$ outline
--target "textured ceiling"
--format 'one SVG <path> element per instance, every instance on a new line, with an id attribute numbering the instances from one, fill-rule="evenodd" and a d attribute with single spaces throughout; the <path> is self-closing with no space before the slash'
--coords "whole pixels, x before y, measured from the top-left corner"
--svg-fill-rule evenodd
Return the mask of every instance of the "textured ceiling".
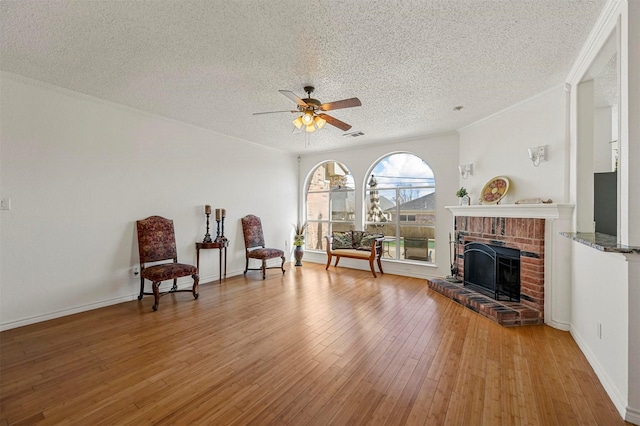
<path id="1" fill-rule="evenodd" d="M 0 5 L 0 69 L 275 148 L 300 153 L 380 143 L 454 130 L 562 83 L 606 0 L 422 0 L 404 1 L 374 0 L 180 1 L 176 0 L 134 1 L 1 0 Z M 332 115 L 366 134 L 357 138 L 345 138 L 342 131 L 330 126 L 310 136 L 308 148 L 303 134 L 292 134 L 292 113 L 252 116 L 253 112 L 293 109 L 294 103 L 277 90 L 291 90 L 304 98 L 303 85 L 315 85 L 314 97 L 323 103 L 357 96 L 362 102 L 362 107 L 332 111 Z M 452 111 L 457 104 L 465 106 L 462 111 Z"/>

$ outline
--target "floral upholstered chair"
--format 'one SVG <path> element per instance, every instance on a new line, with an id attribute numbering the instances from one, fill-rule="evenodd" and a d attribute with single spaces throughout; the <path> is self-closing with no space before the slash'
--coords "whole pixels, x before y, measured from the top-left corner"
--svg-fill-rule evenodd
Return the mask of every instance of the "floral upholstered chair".
<path id="1" fill-rule="evenodd" d="M 254 215 L 247 215 L 241 219 L 245 246 L 246 250 L 246 265 L 244 275 L 249 270 L 262 270 L 264 280 L 266 277 L 266 269 L 272 269 L 277 268 L 281 269 L 283 274 L 285 273 L 284 266 L 285 258 L 283 250 L 272 248 L 265 248 L 263 232 L 260 218 Z M 283 260 L 280 267 L 275 266 L 271 267 L 266 267 L 266 260 L 277 258 L 279 257 Z M 256 259 L 262 262 L 261 268 L 249 268 L 249 259 Z"/>
<path id="2" fill-rule="evenodd" d="M 199 278 L 197 268 L 194 266 L 177 262 L 177 254 L 173 221 L 159 216 L 152 216 L 145 219 L 137 221 L 137 230 L 140 264 L 140 293 L 137 300 L 142 300 L 143 295 L 154 295 L 153 311 L 158 310 L 159 298 L 165 294 L 177 292 L 191 292 L 196 300 L 198 297 L 198 286 Z M 178 290 L 177 285 L 177 277 L 191 276 L 194 281 L 192 289 Z M 162 281 L 170 280 L 173 279 L 173 286 L 169 291 L 160 292 L 159 287 Z M 152 281 L 152 292 L 144 292 L 144 279 Z M 147 263 L 153 263 L 172 259 L 172 262 L 157 264 L 146 266 Z"/>

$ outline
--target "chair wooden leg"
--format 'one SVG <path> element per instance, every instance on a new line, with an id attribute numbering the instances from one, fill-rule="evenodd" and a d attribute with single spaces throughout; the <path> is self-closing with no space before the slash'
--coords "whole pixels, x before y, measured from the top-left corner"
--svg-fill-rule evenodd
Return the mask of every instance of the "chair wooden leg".
<path id="1" fill-rule="evenodd" d="M 382 267 L 381 260 L 379 256 L 377 259 L 377 263 L 381 274 L 384 274 Z"/>
<path id="2" fill-rule="evenodd" d="M 332 255 L 330 254 L 326 255 L 328 256 L 327 262 L 325 270 L 328 270 L 329 267 L 332 259 Z"/>
<path id="3" fill-rule="evenodd" d="M 161 282 L 153 282 L 154 303 L 154 304 L 152 308 L 154 310 L 152 311 L 157 311 L 159 303 L 160 294 L 159 293 L 159 287 Z"/>
<path id="4" fill-rule="evenodd" d="M 249 263 L 249 259 L 247 256 L 246 260 L 246 264 L 244 272 L 244 274 L 245 276 L 248 270 Z"/>
<path id="5" fill-rule="evenodd" d="M 377 276 L 375 272 L 374 263 L 374 259 L 372 258 L 370 258 L 369 261 L 371 271 L 375 279 Z"/>
<path id="6" fill-rule="evenodd" d="M 192 293 L 194 297 L 194 299 L 198 299 L 199 295 L 198 291 L 199 279 L 199 275 L 197 274 L 193 274 L 192 277 L 194 281 L 194 283 L 192 289 Z"/>
<path id="7" fill-rule="evenodd" d="M 281 266 L 281 268 L 284 276 L 285 272 L 284 265 L 285 261 L 285 257 L 283 256 L 281 256 L 282 261 Z"/>
<path id="8" fill-rule="evenodd" d="M 337 267 L 340 259 L 340 256 L 336 256 L 336 260 L 334 266 L 335 267 Z"/>
<path id="9" fill-rule="evenodd" d="M 262 268 L 263 280 L 266 279 L 266 261 L 264 258 L 262 261 Z"/>
<path id="10" fill-rule="evenodd" d="M 141 284 L 140 285 L 140 293 L 138 297 L 138 300 L 142 300 L 144 292 L 144 278 L 142 277 L 140 277 Z"/>

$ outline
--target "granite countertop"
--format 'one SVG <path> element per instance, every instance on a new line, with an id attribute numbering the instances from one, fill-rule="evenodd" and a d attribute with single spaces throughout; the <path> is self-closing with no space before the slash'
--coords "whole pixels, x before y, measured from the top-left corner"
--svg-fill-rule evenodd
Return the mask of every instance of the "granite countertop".
<path id="1" fill-rule="evenodd" d="M 600 251 L 615 253 L 631 253 L 640 254 L 640 246 L 629 246 L 617 243 L 617 238 L 608 234 L 596 233 L 581 233 L 561 232 L 560 234 L 577 242 L 587 245 Z"/>

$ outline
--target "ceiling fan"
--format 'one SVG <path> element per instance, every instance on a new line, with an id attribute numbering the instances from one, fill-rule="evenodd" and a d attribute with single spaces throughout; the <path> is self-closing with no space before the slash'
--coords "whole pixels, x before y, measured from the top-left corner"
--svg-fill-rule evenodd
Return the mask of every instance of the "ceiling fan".
<path id="1" fill-rule="evenodd" d="M 279 90 L 279 92 L 286 96 L 297 104 L 297 110 L 276 111 L 255 113 L 253 115 L 287 112 L 296 113 L 302 113 L 293 122 L 295 127 L 294 131 L 301 130 L 304 126 L 305 131 L 310 133 L 322 128 L 327 123 L 345 131 L 349 130 L 352 126 L 323 112 L 339 109 L 361 106 L 361 101 L 357 98 L 351 98 L 322 104 L 316 99 L 311 98 L 311 94 L 314 90 L 314 86 L 305 86 L 304 90 L 307 94 L 307 98 L 303 99 L 299 98 L 295 93 L 287 90 Z"/>

